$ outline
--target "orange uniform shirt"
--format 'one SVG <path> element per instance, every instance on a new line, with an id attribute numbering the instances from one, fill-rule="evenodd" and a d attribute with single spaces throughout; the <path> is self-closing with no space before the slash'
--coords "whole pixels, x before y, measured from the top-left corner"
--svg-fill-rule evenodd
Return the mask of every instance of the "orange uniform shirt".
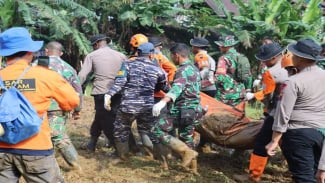
<path id="1" fill-rule="evenodd" d="M 176 66 L 168 60 L 169 59 L 160 52 L 156 54 L 155 53 L 155 58 L 158 62 L 160 66 L 167 74 L 168 82 L 172 82 L 174 78 L 175 74 L 177 70 Z"/>
<path id="2" fill-rule="evenodd" d="M 79 99 L 78 95 L 70 84 L 62 77 L 56 72 L 40 66 L 33 66 L 29 70 L 17 85 L 16 87 L 19 89 L 35 108 L 39 115 L 44 117 L 41 127 L 40 132 L 34 136 L 17 144 L 13 145 L 0 142 L 0 148 L 22 149 L 31 150 L 48 150 L 53 148 L 51 140 L 51 132 L 48 121 L 46 113 L 50 105 L 52 98 L 56 100 L 62 110 L 68 111 L 72 110 L 79 105 Z M 19 60 L 13 64 L 8 66 L 0 71 L 1 78 L 6 86 L 11 86 L 13 82 L 11 81 L 16 81 L 23 72 L 28 65 L 27 61 Z"/>
<path id="3" fill-rule="evenodd" d="M 167 79 L 168 83 L 172 82 L 173 80 L 177 69 L 175 65 L 169 61 L 167 57 L 165 56 L 160 52 L 159 53 L 155 53 L 155 58 L 160 66 L 167 74 Z M 166 95 L 165 94 L 163 91 L 159 91 L 154 93 L 154 96 L 158 98 L 162 98 Z"/>

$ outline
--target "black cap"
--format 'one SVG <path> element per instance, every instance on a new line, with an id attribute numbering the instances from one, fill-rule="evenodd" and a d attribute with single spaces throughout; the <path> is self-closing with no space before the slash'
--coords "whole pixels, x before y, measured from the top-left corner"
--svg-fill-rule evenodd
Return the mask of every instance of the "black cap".
<path id="1" fill-rule="evenodd" d="M 99 34 L 97 35 L 96 35 L 90 38 L 91 45 L 93 45 L 98 42 L 98 41 L 106 39 L 109 40 L 111 39 L 107 36 L 103 34 Z"/>
<path id="2" fill-rule="evenodd" d="M 298 56 L 304 58 L 317 61 L 320 60 L 324 60 L 324 57 L 321 56 L 322 47 L 313 40 L 308 38 L 306 39 L 302 39 L 297 42 L 298 43 L 293 43 L 289 45 L 288 46 L 288 50 L 293 53 L 293 54 Z"/>
<path id="3" fill-rule="evenodd" d="M 162 43 L 159 37 L 150 37 L 149 36 L 148 41 L 154 45 L 155 47 L 163 45 L 162 44 Z"/>
<path id="4" fill-rule="evenodd" d="M 270 43 L 268 44 L 262 45 L 259 50 L 259 51 L 255 56 L 258 60 L 265 61 L 269 60 L 278 55 L 284 50 L 278 43 Z"/>
<path id="5" fill-rule="evenodd" d="M 191 46 L 200 47 L 208 47 L 209 45 L 209 41 L 207 39 L 200 37 L 196 37 L 190 40 L 190 44 Z"/>

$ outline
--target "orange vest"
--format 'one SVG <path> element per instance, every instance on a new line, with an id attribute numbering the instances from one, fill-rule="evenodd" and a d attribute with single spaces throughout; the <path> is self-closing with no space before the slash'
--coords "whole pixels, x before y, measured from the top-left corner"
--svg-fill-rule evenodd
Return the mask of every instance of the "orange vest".
<path id="1" fill-rule="evenodd" d="M 163 70 L 167 73 L 167 80 L 168 82 L 172 82 L 173 80 L 177 69 L 175 65 L 168 60 L 160 51 L 159 53 L 155 54 L 155 58 L 158 62 L 158 63 Z M 163 91 L 159 91 L 154 93 L 154 97 L 158 98 L 162 98 L 166 95 L 165 94 Z"/>
<path id="2" fill-rule="evenodd" d="M 210 67 L 209 63 L 209 59 L 207 54 L 203 52 L 200 52 L 196 54 L 194 59 L 199 69 L 200 70 L 205 67 Z"/>
<path id="3" fill-rule="evenodd" d="M 269 70 L 265 71 L 262 77 L 262 80 L 263 90 L 259 91 L 255 93 L 254 94 L 255 98 L 260 101 L 264 99 L 264 96 L 270 94 L 275 91 L 276 86 L 276 82 L 273 78 Z"/>
<path id="4" fill-rule="evenodd" d="M 68 111 L 72 110 L 79 105 L 79 99 L 78 95 L 70 84 L 57 73 L 53 71 L 40 66 L 34 66 L 25 74 L 21 81 L 21 87 L 26 89 L 21 90 L 25 97 L 29 100 L 40 116 L 45 116 L 41 126 L 40 132 L 34 136 L 17 144 L 13 145 L 0 142 L 0 148 L 22 149 L 37 150 L 48 150 L 53 148 L 51 140 L 51 132 L 48 121 L 46 113 L 49 107 L 52 98 L 56 100 L 62 110 Z M 28 65 L 26 61 L 22 60 L 18 60 L 13 64 L 8 66 L 0 71 L 0 75 L 4 81 L 5 85 L 10 85 L 10 81 L 16 81 Z M 16 86 L 19 88 L 19 85 Z"/>
<path id="5" fill-rule="evenodd" d="M 172 63 L 160 52 L 160 53 L 155 54 L 155 58 L 158 62 L 160 66 L 167 74 L 168 78 L 168 82 L 174 81 L 173 80 L 177 69 L 175 65 Z"/>

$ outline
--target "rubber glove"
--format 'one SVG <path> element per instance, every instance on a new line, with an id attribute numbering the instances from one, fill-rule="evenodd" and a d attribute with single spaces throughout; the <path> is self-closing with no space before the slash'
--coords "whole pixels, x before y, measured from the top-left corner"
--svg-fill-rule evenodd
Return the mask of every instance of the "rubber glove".
<path id="1" fill-rule="evenodd" d="M 153 116 L 157 116 L 156 117 L 160 115 L 161 110 L 166 106 L 166 102 L 162 100 L 160 101 L 154 105 L 152 110 Z"/>
<path id="2" fill-rule="evenodd" d="M 260 79 L 255 79 L 253 83 L 253 87 L 255 87 L 259 85 L 260 85 L 261 81 Z"/>
<path id="3" fill-rule="evenodd" d="M 247 91 L 245 98 L 245 100 L 253 100 L 251 99 L 255 98 L 254 93 L 248 92 Z"/>
<path id="4" fill-rule="evenodd" d="M 111 109 L 111 105 L 110 107 L 111 103 L 111 96 L 107 94 L 105 94 L 104 99 L 104 108 L 108 111 L 112 110 Z"/>

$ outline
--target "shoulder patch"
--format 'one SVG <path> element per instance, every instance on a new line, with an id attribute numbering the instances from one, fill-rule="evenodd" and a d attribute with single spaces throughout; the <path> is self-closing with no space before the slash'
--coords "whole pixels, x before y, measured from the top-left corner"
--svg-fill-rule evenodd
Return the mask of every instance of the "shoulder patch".
<path id="1" fill-rule="evenodd" d="M 126 77 L 127 74 L 126 67 L 125 63 L 123 62 L 120 69 L 117 74 L 116 77 L 122 78 L 120 77 Z"/>
<path id="2" fill-rule="evenodd" d="M 197 64 L 199 69 L 203 68 L 204 67 L 209 67 L 209 59 L 207 54 L 203 53 L 200 53 L 196 54 L 194 59 L 196 64 Z"/>

